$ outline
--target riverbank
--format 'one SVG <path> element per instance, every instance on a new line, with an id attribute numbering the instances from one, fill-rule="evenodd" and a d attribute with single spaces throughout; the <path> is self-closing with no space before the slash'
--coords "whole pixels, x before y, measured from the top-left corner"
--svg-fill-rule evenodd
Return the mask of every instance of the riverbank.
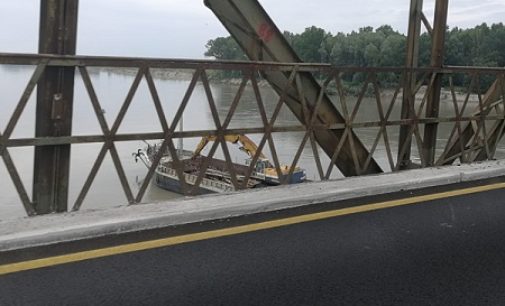
<path id="1" fill-rule="evenodd" d="M 150 69 L 152 76 L 156 79 L 178 81 L 189 81 L 193 76 L 195 70 L 187 69 L 155 69 Z M 91 67 L 88 71 L 92 74 L 106 73 L 111 74 L 135 76 L 139 70 L 135 68 L 121 68 L 99 67 Z M 211 72 L 208 80 L 213 84 L 238 86 L 242 83 L 242 78 L 225 78 L 213 77 Z M 386 101 L 391 100 L 395 93 L 395 88 L 380 88 L 380 97 Z M 362 86 L 343 85 L 348 96 L 358 96 L 362 90 Z M 442 88 L 441 93 L 441 101 L 445 103 L 452 103 L 452 94 L 450 89 L 446 88 Z M 455 89 L 455 98 L 460 105 L 466 100 L 467 96 L 466 89 Z M 421 86 L 416 95 L 416 101 L 422 101 L 426 93 L 427 86 Z M 468 104 L 476 104 L 480 101 L 478 95 L 471 93 L 468 98 Z M 270 86 L 266 79 L 259 79 L 257 85 L 261 88 L 269 88 Z M 330 86 L 326 92 L 331 96 L 338 95 L 335 86 Z M 365 93 L 365 97 L 373 97 L 374 93 L 370 86 Z M 397 93 L 397 99 L 401 99 L 402 95 L 402 89 Z"/>
<path id="2" fill-rule="evenodd" d="M 168 80 L 181 81 L 190 81 L 195 71 L 191 69 L 165 69 L 151 68 L 150 71 L 154 79 Z M 135 76 L 138 72 L 138 68 L 119 67 L 121 68 L 103 67 L 89 67 L 89 74 L 98 74 L 102 73 L 122 75 L 131 76 Z"/>

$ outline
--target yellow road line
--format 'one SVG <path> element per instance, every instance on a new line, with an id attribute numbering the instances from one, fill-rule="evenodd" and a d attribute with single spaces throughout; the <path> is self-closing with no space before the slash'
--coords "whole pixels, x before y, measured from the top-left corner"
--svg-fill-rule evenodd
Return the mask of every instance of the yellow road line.
<path id="1" fill-rule="evenodd" d="M 376 203 L 334 210 L 291 217 L 275 220 L 209 231 L 189 234 L 153 240 L 139 242 L 104 248 L 67 254 L 15 263 L 0 265 L 0 275 L 4 275 L 17 272 L 58 265 L 92 259 L 133 252 L 175 245 L 209 239 L 234 235 L 307 222 L 320 220 L 334 217 L 359 213 L 418 203 L 462 195 L 470 194 L 505 188 L 505 183 L 494 184 L 438 193 Z"/>

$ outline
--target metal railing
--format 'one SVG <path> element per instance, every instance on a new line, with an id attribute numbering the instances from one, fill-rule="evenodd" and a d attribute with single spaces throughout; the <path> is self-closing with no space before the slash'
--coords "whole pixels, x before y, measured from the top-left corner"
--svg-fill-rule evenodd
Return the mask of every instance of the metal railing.
<path id="1" fill-rule="evenodd" d="M 195 182 L 190 186 L 185 183 L 185 174 L 173 143 L 177 139 L 216 135 L 219 139 L 210 147 L 209 158 L 221 146 L 234 189 L 244 189 L 254 170 L 254 166 L 267 143 L 270 148 L 275 171 L 285 184 L 289 181 L 306 145 L 311 146 L 319 180 L 329 179 L 344 146 L 348 144 L 353 157 L 353 166 L 356 173 L 363 174 L 373 160 L 378 157 L 377 148 L 382 142 L 387 166 L 383 171 L 399 171 L 404 156 L 410 149 L 419 160 L 418 167 L 430 166 L 423 148 L 422 130 L 427 125 L 451 124 L 449 137 L 439 140 L 439 146 L 445 148 L 437 153 L 435 165 L 452 164 L 457 158 L 463 163 L 486 159 L 494 159 L 505 127 L 505 69 L 473 67 L 415 68 L 378 68 L 336 67 L 325 64 L 242 62 L 73 56 L 0 54 L 0 65 L 31 65 L 36 67 L 0 137 L 0 153 L 28 216 L 36 213 L 9 152 L 9 148 L 18 147 L 52 146 L 89 143 L 101 143 L 102 147 L 71 209 L 79 210 L 108 152 L 111 156 L 128 202 L 132 204 L 141 202 L 164 152 L 170 152 L 183 192 L 191 195 L 201 183 L 209 163 L 204 162 Z M 12 134 L 33 91 L 47 67 L 75 67 L 79 72 L 103 134 L 53 137 L 14 138 Z M 116 118 L 110 126 L 107 122 L 88 70 L 91 67 L 119 67 L 136 69 L 135 77 Z M 160 150 L 153 159 L 145 179 L 136 194 L 132 191 L 116 149 L 115 143 L 136 140 L 161 140 Z M 161 132 L 139 133 L 117 133 L 142 79 L 146 81 L 162 130 Z M 152 69 L 184 69 L 191 72 L 191 79 L 172 121 L 168 122 L 152 73 Z M 203 86 L 210 109 L 215 129 L 191 131 L 177 131 L 178 124 L 184 113 L 189 100 L 197 84 Z M 258 134 L 262 137 L 245 178 L 238 181 L 224 136 L 229 134 Z M 207 73 L 211 70 L 240 71 L 241 78 L 231 105 L 224 120 L 220 120 Z M 254 93 L 261 120 L 256 127 L 230 128 L 229 124 L 246 87 L 250 87 Z M 298 132 L 304 135 L 293 157 L 289 174 L 283 176 L 273 135 L 273 133 Z M 267 115 L 259 83 L 262 72 L 281 71 L 286 77 L 285 86 L 279 92 L 278 100 L 271 106 L 274 110 L 271 116 Z M 426 107 L 429 93 L 437 75 L 446 83 L 447 106 L 453 110 L 438 117 L 426 117 Z M 301 102 L 303 117 L 299 125 L 281 126 L 275 124 L 285 100 L 294 94 Z M 335 151 L 328 154 L 329 164 L 325 168 L 322 162 L 315 132 L 323 130 L 337 130 L 342 132 Z M 341 112 L 344 120 L 338 123 L 322 124 L 316 117 L 324 95 L 331 95 L 336 108 Z M 364 129 L 375 135 L 368 147 L 368 156 L 361 160 L 356 156 L 351 135 Z M 393 117 L 393 110 L 401 106 L 405 76 L 414 75 L 418 82 L 407 98 L 410 118 Z M 300 73 L 314 73 L 322 86 L 316 100 L 307 101 L 299 77 Z M 363 101 L 370 98 L 375 102 L 377 120 L 360 120 L 357 115 L 365 107 Z M 391 128 L 399 129 L 403 126 L 408 127 L 407 139 L 402 144 L 392 137 Z M 456 77 L 466 85 L 457 89 L 454 85 Z M 471 97 L 475 99 L 476 107 L 470 112 Z M 359 74 L 353 81 L 351 90 L 348 80 Z M 386 86 L 382 80 L 386 74 L 389 81 Z M 390 95 L 383 95 L 386 90 Z"/>

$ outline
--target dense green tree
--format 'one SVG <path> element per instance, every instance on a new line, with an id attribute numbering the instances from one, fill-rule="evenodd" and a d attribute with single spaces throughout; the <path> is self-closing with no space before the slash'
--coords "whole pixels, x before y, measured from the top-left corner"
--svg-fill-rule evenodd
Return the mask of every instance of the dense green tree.
<path id="1" fill-rule="evenodd" d="M 505 67 L 505 27 L 503 23 L 492 24 L 489 39 L 489 46 L 491 49 L 488 54 L 489 57 L 495 59 L 497 63 L 497 66 L 501 67 Z"/>
<path id="2" fill-rule="evenodd" d="M 376 30 L 377 33 L 381 33 L 386 37 L 394 34 L 398 34 L 398 32 L 393 29 L 390 25 L 383 25 L 379 27 Z"/>
<path id="3" fill-rule="evenodd" d="M 326 30 L 313 26 L 312 27 L 306 28 L 304 32 L 299 35 L 295 35 L 293 38 L 292 45 L 301 59 L 306 62 L 319 63 L 322 57 L 320 51 L 323 42 L 327 36 Z"/>
<path id="4" fill-rule="evenodd" d="M 328 62 L 338 66 L 403 66 L 405 62 L 406 37 L 388 25 L 383 25 L 375 29 L 371 27 L 365 27 L 347 34 L 340 32 L 334 35 L 320 28 L 314 26 L 306 28 L 301 34 L 284 31 L 282 35 L 304 62 Z M 502 22 L 489 26 L 484 23 L 473 28 L 463 29 L 457 27 L 447 30 L 444 61 L 446 65 L 467 66 L 505 66 L 505 27 Z M 208 42 L 206 56 L 211 56 L 217 59 L 232 60 L 245 59 L 244 54 L 234 40 L 230 37 L 219 37 Z M 420 38 L 419 66 L 429 66 L 431 57 L 431 36 L 427 33 L 423 33 Z M 357 74 L 344 77 L 348 82 L 362 80 L 363 75 Z M 455 83 L 462 84 L 468 80 L 461 76 L 455 76 Z"/>
<path id="5" fill-rule="evenodd" d="M 377 47 L 377 46 L 371 43 L 366 46 L 364 53 L 365 60 L 366 64 L 366 66 L 377 66 L 380 62 L 381 54 L 380 56 L 380 51 Z"/>
<path id="6" fill-rule="evenodd" d="M 348 41 L 345 34 L 339 32 L 334 39 L 334 43 L 332 49 L 330 53 L 330 62 L 336 65 L 349 65 L 353 60 L 348 43 Z"/>
<path id="7" fill-rule="evenodd" d="M 247 59 L 244 53 L 240 48 L 236 41 L 230 36 L 226 37 L 219 37 L 213 40 L 209 40 L 205 47 L 208 48 L 204 55 L 206 56 L 213 57 L 219 60 L 245 60 Z M 236 78 L 241 76 L 241 72 L 232 70 L 219 70 L 210 72 L 210 77 L 214 79 L 232 78 Z"/>
<path id="8" fill-rule="evenodd" d="M 205 46 L 207 50 L 204 55 L 206 56 L 213 57 L 220 60 L 233 60 L 246 59 L 244 52 L 240 48 L 236 41 L 230 36 L 226 37 L 219 37 L 215 39 L 209 40 Z"/>
<path id="9" fill-rule="evenodd" d="M 287 42 L 291 45 L 293 45 L 293 43 L 295 35 L 294 33 L 288 31 L 284 31 L 283 34 L 283 35 Z"/>
<path id="10" fill-rule="evenodd" d="M 389 35 L 384 41 L 381 46 L 381 53 L 380 66 L 400 66 L 404 65 L 405 61 L 405 54 L 406 40 L 405 36 L 401 35 Z"/>

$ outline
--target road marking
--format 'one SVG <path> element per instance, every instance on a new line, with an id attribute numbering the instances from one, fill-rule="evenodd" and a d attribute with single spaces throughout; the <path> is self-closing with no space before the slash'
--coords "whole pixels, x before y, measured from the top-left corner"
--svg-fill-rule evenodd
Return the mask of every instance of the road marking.
<path id="1" fill-rule="evenodd" d="M 79 252 L 9 264 L 0 265 L 0 275 L 47 267 L 93 259 L 122 254 L 164 247 L 204 240 L 234 235 L 302 223 L 326 219 L 334 217 L 372 211 L 389 208 L 425 202 L 440 199 L 488 191 L 505 188 L 505 183 L 498 183 L 488 185 L 468 188 L 432 194 L 418 196 L 346 208 L 285 218 L 257 223 L 221 229 L 183 235 L 147 241 L 133 243 L 93 250 Z"/>

